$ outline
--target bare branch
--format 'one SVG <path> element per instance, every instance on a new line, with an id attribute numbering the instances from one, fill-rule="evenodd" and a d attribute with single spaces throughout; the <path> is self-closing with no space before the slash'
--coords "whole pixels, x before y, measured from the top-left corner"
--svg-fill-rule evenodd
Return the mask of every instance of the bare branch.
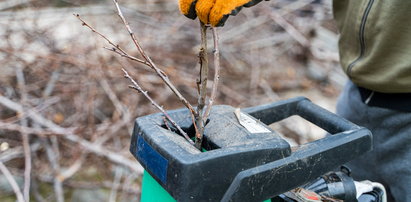
<path id="1" fill-rule="evenodd" d="M 156 65 L 152 60 L 145 52 L 136 37 L 129 24 L 126 20 L 121 10 L 117 0 L 113 0 L 114 3 L 117 9 L 118 15 L 121 19 L 126 28 L 129 33 L 132 40 L 138 50 L 142 56 L 149 64 L 148 66 L 153 69 L 156 73 L 165 83 L 170 89 L 179 99 L 190 111 L 192 113 L 193 113 L 196 117 L 197 113 L 192 106 L 182 95 L 178 90 L 171 82 L 168 77 L 166 73 L 156 66 Z"/>
<path id="2" fill-rule="evenodd" d="M 167 129 L 171 131 L 171 129 L 166 118 L 167 117 L 163 117 L 163 121 L 165 126 L 166 126 Z"/>
<path id="3" fill-rule="evenodd" d="M 58 178 L 58 176 L 60 172 L 59 157 L 58 152 L 55 151 L 46 139 L 42 139 L 43 145 L 45 145 L 46 151 L 46 152 L 48 159 L 53 171 L 53 175 L 54 179 L 53 182 L 53 186 L 56 197 L 56 201 L 59 202 L 64 202 L 63 189 L 62 185 L 62 181 Z"/>
<path id="4" fill-rule="evenodd" d="M 200 73 L 198 81 L 199 91 L 197 111 L 197 116 L 195 116 L 196 120 L 195 124 L 197 127 L 196 133 L 195 144 L 196 148 L 200 149 L 201 150 L 204 128 L 203 111 L 205 106 L 205 102 L 207 94 L 207 80 L 209 68 L 208 67 L 207 43 L 207 27 L 204 23 L 200 22 L 201 32 L 201 46 L 198 57 L 199 57 L 200 69 Z"/>
<path id="5" fill-rule="evenodd" d="M 276 12 L 268 11 L 270 18 L 283 28 L 288 33 L 301 45 L 305 47 L 309 47 L 310 43 L 310 41 L 299 31 L 291 24 L 285 20 L 282 16 L 282 15 L 277 14 Z"/>
<path id="6" fill-rule="evenodd" d="M 212 89 L 208 105 L 207 106 L 206 111 L 204 115 L 204 120 L 207 120 L 213 104 L 216 98 L 217 90 L 219 81 L 220 73 L 220 65 L 219 46 L 218 47 L 219 39 L 218 32 L 217 28 L 213 27 L 212 28 L 213 35 L 214 49 L 213 51 L 214 55 L 214 79 L 212 87 Z"/>
<path id="7" fill-rule="evenodd" d="M 118 49 L 113 47 L 114 48 L 102 47 L 105 49 L 113 52 L 121 56 L 122 57 L 124 57 L 133 61 L 134 61 L 144 64 L 148 66 L 149 66 L 151 65 L 147 62 L 132 56 L 127 54 L 127 53 L 122 52 Z"/>
<path id="8" fill-rule="evenodd" d="M 119 5 L 117 0 L 113 0 L 113 1 L 115 5 L 117 10 L 117 14 L 121 19 L 126 28 L 129 33 L 132 40 L 138 50 L 145 60 L 151 63 L 152 63 L 151 59 L 150 59 L 142 48 L 137 39 L 129 24 L 126 20 Z"/>
<path id="9" fill-rule="evenodd" d="M 115 202 L 117 197 L 117 192 L 120 186 L 120 181 L 122 177 L 122 172 L 118 166 L 115 170 L 115 174 L 113 182 L 113 186 L 112 186 L 109 198 L 109 202 Z"/>
<path id="10" fill-rule="evenodd" d="M 18 147 L 11 148 L 5 151 L 1 152 L 0 157 L 0 161 L 4 163 L 14 159 L 24 157 L 24 150 L 22 146 L 16 146 Z M 31 148 L 31 152 L 35 152 L 42 148 L 38 142 L 34 142 L 36 143 L 32 143 Z"/>
<path id="11" fill-rule="evenodd" d="M 3 174 L 4 175 L 11 186 L 13 190 L 14 191 L 18 201 L 20 202 L 24 202 L 25 201 L 20 189 L 17 183 L 14 178 L 11 174 L 10 172 L 4 164 L 0 161 L 0 169 Z"/>
<path id="12" fill-rule="evenodd" d="M 41 129 L 37 129 L 29 127 L 27 127 L 16 124 L 11 123 L 3 122 L 0 121 L 0 128 L 4 130 L 15 131 L 17 131 L 21 133 L 31 133 L 36 134 L 41 136 L 54 135 L 56 134 L 53 131 Z M 1 101 L 0 103 L 2 104 Z M 68 130 L 70 130 L 69 128 Z"/>
<path id="13" fill-rule="evenodd" d="M 22 140 L 24 151 L 25 161 L 24 182 L 24 186 L 23 190 L 24 200 L 28 202 L 30 200 L 30 196 L 31 166 L 31 152 L 29 140 L 29 137 L 27 133 L 22 133 Z M 23 105 L 27 104 L 27 95 L 25 78 L 22 67 L 21 66 L 17 66 L 16 71 L 16 76 L 18 85 L 20 89 L 21 95 L 21 101 Z M 21 125 L 27 127 L 27 119 L 22 117 L 21 121 Z M 22 111 L 21 111 L 24 116 L 25 112 L 24 107 Z"/>
<path id="14" fill-rule="evenodd" d="M 115 48 L 119 50 L 120 51 L 125 54 L 125 51 L 124 50 L 120 48 L 118 44 L 115 44 L 109 39 L 104 35 L 99 32 L 87 23 L 81 18 L 79 14 L 72 14 L 76 17 L 82 22 L 82 25 L 87 27 L 93 32 L 97 34 L 104 39 L 111 45 Z"/>
<path id="15" fill-rule="evenodd" d="M 167 120 L 171 122 L 184 137 L 189 143 L 193 144 L 193 142 L 189 137 L 174 120 L 170 117 L 166 111 L 151 98 L 152 97 L 148 95 L 147 91 L 144 91 L 141 87 L 128 73 L 123 67 L 122 70 L 124 73 L 124 77 L 128 79 L 132 82 L 133 85 L 130 86 L 130 88 L 134 89 L 143 94 L 152 104 L 154 106 L 163 113 Z"/>
<path id="16" fill-rule="evenodd" d="M 109 202 L 115 202 L 117 198 L 117 190 L 118 190 L 120 186 L 120 182 L 123 174 L 123 169 L 118 166 L 115 167 L 115 172 L 114 176 L 113 185 L 111 189 L 109 200 Z M 121 144 L 119 139 L 118 137 L 114 140 L 114 144 L 116 148 L 121 148 Z"/>
<path id="17" fill-rule="evenodd" d="M 57 135 L 59 134 L 64 138 L 70 141 L 78 144 L 88 151 L 104 157 L 111 161 L 129 168 L 129 169 L 141 174 L 142 170 L 141 166 L 137 163 L 128 159 L 121 155 L 115 152 L 106 149 L 95 143 L 92 143 L 88 141 L 73 133 L 73 129 L 68 128 L 64 128 L 60 126 L 45 118 L 36 112 L 30 109 L 26 109 L 26 113 L 28 114 L 29 118 L 42 126 L 48 128 L 47 132 L 50 131 Z M 0 95 L 0 104 L 4 105 L 10 109 L 21 113 L 23 107 L 19 104 L 5 97 Z M 26 130 L 31 134 L 37 134 L 38 130 L 30 130 L 30 128 L 25 128 L 21 130 Z M 14 127 L 10 127 L 11 128 L 17 129 Z"/>
<path id="18" fill-rule="evenodd" d="M 144 64 L 154 70 L 156 73 L 165 83 L 170 89 L 188 109 L 195 115 L 197 113 L 191 105 L 171 82 L 168 77 L 166 73 L 157 67 L 156 65 L 151 59 L 145 52 L 142 48 L 133 32 L 130 27 L 129 24 L 124 17 L 120 8 L 117 1 L 113 0 L 116 6 L 118 12 L 118 16 L 119 16 L 126 27 L 136 47 L 140 53 L 146 61 L 134 57 L 129 54 L 124 50 L 114 43 L 104 35 L 99 32 L 87 23 L 81 18 L 79 14 L 74 14 L 74 16 L 78 18 L 82 23 L 82 25 L 88 27 L 92 31 L 100 36 L 108 42 L 113 48 L 104 48 L 116 53 L 123 57 L 125 57 L 131 60 Z"/>
<path id="19" fill-rule="evenodd" d="M 66 168 L 60 172 L 58 176 L 56 177 L 62 182 L 63 182 L 67 179 L 74 175 L 76 172 L 80 170 L 85 159 L 86 155 L 86 154 L 83 153 L 75 162 L 70 165 L 70 167 Z"/>
<path id="20" fill-rule="evenodd" d="M 116 44 L 113 42 L 107 37 L 98 31 L 82 19 L 79 14 L 72 14 L 76 17 L 82 22 L 82 25 L 87 27 L 88 28 L 93 32 L 97 34 L 101 37 L 113 47 L 111 48 L 103 47 L 108 50 L 116 53 L 123 57 L 125 57 L 131 60 L 150 66 L 151 65 L 147 62 L 132 56 L 129 54 L 117 44 Z"/>

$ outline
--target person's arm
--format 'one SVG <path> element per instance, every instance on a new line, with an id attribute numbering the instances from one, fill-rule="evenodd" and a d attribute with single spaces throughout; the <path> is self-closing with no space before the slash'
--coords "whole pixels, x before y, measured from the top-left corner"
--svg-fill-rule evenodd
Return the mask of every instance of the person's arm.
<path id="1" fill-rule="evenodd" d="M 229 15 L 236 15 L 240 11 L 242 7 L 248 7 L 253 6 L 262 1 L 263 0 L 179 0 L 179 4 L 180 10 L 183 14 L 189 18 L 194 19 L 198 16 L 201 22 L 205 24 L 209 24 L 213 26 L 223 26 Z"/>

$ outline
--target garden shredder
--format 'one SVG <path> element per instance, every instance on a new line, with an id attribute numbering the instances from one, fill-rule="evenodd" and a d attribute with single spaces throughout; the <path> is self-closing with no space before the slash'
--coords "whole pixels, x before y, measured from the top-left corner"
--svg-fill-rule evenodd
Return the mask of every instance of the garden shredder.
<path id="1" fill-rule="evenodd" d="M 175 130 L 167 128 L 161 113 L 136 118 L 132 137 L 130 151 L 145 169 L 142 188 L 142 202 L 153 201 L 261 201 L 269 199 L 273 200 L 289 190 L 309 184 L 313 187 L 320 187 L 321 182 L 320 177 L 329 172 L 334 171 L 343 164 L 372 149 L 372 133 L 367 129 L 356 125 L 314 104 L 306 98 L 299 97 L 264 105 L 247 108 L 239 110 L 227 105 L 214 106 L 206 123 L 203 144 L 203 152 L 197 149 L 189 143 Z M 272 129 L 267 126 L 294 115 L 297 115 L 327 131 L 330 135 L 318 140 L 293 148 Z M 189 134 L 193 134 L 194 130 L 192 120 L 188 110 L 180 109 L 167 112 Z M 341 176 L 341 172 L 336 172 L 339 179 L 343 182 L 345 178 Z M 342 183 L 341 187 L 347 189 L 346 183 Z"/>

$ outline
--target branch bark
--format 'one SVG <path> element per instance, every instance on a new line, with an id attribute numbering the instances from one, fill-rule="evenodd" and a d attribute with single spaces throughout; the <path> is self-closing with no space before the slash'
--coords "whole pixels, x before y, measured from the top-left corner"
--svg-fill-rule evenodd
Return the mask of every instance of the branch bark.
<path id="1" fill-rule="evenodd" d="M 131 56 L 120 47 L 112 42 L 109 38 L 99 32 L 80 18 L 81 17 L 77 14 L 74 15 L 82 22 L 82 25 L 88 27 L 92 31 L 96 33 L 108 42 L 113 48 L 104 48 L 115 53 L 121 56 L 129 59 L 143 64 L 149 67 L 155 71 L 155 72 L 186 107 L 189 109 L 194 126 L 196 133 L 196 139 L 201 139 L 202 135 L 202 131 L 200 134 L 198 129 L 197 122 L 198 117 L 202 119 L 202 111 L 200 115 L 193 107 L 182 95 L 177 89 L 171 82 L 167 74 L 159 68 L 156 65 L 152 60 L 146 53 L 140 44 L 131 28 L 129 24 L 126 20 L 121 10 L 117 0 L 113 0 L 117 10 L 117 14 L 120 18 L 125 26 L 134 44 L 140 53 L 144 60 Z M 194 144 L 192 140 L 189 137 L 166 113 L 158 104 L 152 104 L 157 108 L 162 110 L 163 114 L 165 113 L 166 117 L 189 142 L 190 143 Z M 142 90 L 140 91 L 137 83 L 136 87 L 134 82 L 133 85 L 133 89 L 143 93 L 148 99 L 148 93 Z M 154 100 L 150 98 L 151 103 L 154 103 Z M 206 81 L 205 85 L 204 89 L 206 89 Z M 203 99 L 205 103 L 205 95 Z M 202 120 L 198 122 L 199 123 L 203 122 Z M 204 50 L 205 54 L 207 49 Z M 202 141 L 197 141 L 200 142 L 200 146 Z M 204 103 L 202 107 L 204 109 Z M 206 93 L 206 90 L 203 91 Z"/>
<path id="2" fill-rule="evenodd" d="M 197 107 L 196 109 L 188 102 L 171 82 L 167 74 L 159 68 L 155 64 L 142 47 L 139 41 L 131 28 L 129 23 L 124 16 L 117 0 L 113 0 L 118 15 L 128 32 L 133 43 L 143 59 L 141 59 L 131 56 L 120 47 L 114 43 L 107 37 L 102 34 L 88 24 L 83 20 L 82 20 L 78 14 L 75 15 L 82 23 L 92 31 L 96 33 L 109 43 L 113 47 L 104 49 L 106 49 L 115 53 L 121 56 L 148 66 L 157 74 L 168 87 L 190 111 L 195 130 L 195 147 L 201 150 L 202 143 L 205 124 L 216 96 L 220 69 L 218 43 L 218 36 L 217 32 L 213 27 L 214 49 L 214 62 L 215 70 L 214 79 L 211 96 L 208 104 L 206 108 L 207 89 L 207 85 L 209 68 L 207 52 L 207 27 L 204 23 L 200 22 L 201 30 L 201 47 L 199 52 L 200 72 L 198 82 L 198 91 L 199 91 Z M 191 143 L 193 142 L 186 133 L 171 119 L 163 108 L 159 105 L 131 78 L 127 72 L 123 69 L 126 78 L 128 78 L 133 84 L 131 88 L 136 90 L 141 93 L 158 109 L 164 114 L 167 120 L 171 122 L 184 137 Z"/>
<path id="3" fill-rule="evenodd" d="M 141 55 L 149 64 L 148 66 L 152 68 L 156 73 L 165 83 L 170 89 L 189 110 L 196 116 L 196 112 L 192 106 L 182 95 L 178 90 L 171 82 L 168 77 L 166 73 L 157 67 L 155 63 L 152 60 L 146 53 L 140 44 L 131 28 L 129 24 L 126 20 L 121 10 L 117 0 L 113 0 L 114 3 L 116 7 L 118 16 L 120 17 L 128 32 L 134 44 L 140 53 Z"/>
<path id="4" fill-rule="evenodd" d="M 214 78 L 213 82 L 212 89 L 208 105 L 207 105 L 203 120 L 207 120 L 213 104 L 216 98 L 216 97 L 218 86 L 220 75 L 220 64 L 219 49 L 219 45 L 218 47 L 219 40 L 218 31 L 216 27 L 212 27 L 213 37 L 214 51 L 213 49 L 214 57 L 213 59 L 214 63 Z"/>
<path id="5" fill-rule="evenodd" d="M 203 138 L 204 128 L 203 111 L 205 106 L 205 102 L 207 94 L 207 80 L 209 68 L 208 67 L 207 43 L 207 27 L 204 23 L 200 22 L 201 32 L 201 47 L 199 53 L 200 72 L 198 81 L 199 91 L 197 111 L 197 116 L 195 116 L 195 123 L 197 127 L 198 130 L 196 131 L 195 142 L 195 146 L 201 151 L 201 147 Z"/>
<path id="6" fill-rule="evenodd" d="M 130 55 L 123 49 L 118 45 L 113 42 L 107 37 L 98 31 L 82 19 L 78 13 L 73 15 L 78 18 L 82 23 L 82 25 L 87 27 L 93 32 L 97 34 L 110 44 L 113 47 L 109 48 L 104 48 L 115 53 L 121 56 L 131 60 L 145 65 L 149 67 L 155 71 L 155 72 L 178 98 L 182 102 L 184 106 L 188 108 L 193 115 L 196 115 L 197 112 L 195 111 L 193 106 L 187 101 L 170 80 L 167 74 L 159 68 L 156 65 L 152 60 L 145 52 L 142 48 L 137 39 L 134 33 L 131 29 L 128 23 L 124 17 L 120 8 L 117 1 L 113 0 L 116 6 L 118 14 L 126 28 L 136 47 L 144 59 L 144 60 L 135 57 Z"/>
<path id="7" fill-rule="evenodd" d="M 104 48 L 108 50 L 116 53 L 123 57 L 125 57 L 134 61 L 147 65 L 149 65 L 149 63 L 140 59 L 137 58 L 130 55 L 123 49 L 117 44 L 116 44 L 103 34 L 98 31 L 82 19 L 79 14 L 72 14 L 81 21 L 83 26 L 85 26 L 95 33 L 101 37 L 108 43 L 113 47 L 111 48 Z"/>
<path id="8" fill-rule="evenodd" d="M 15 127 L 6 128 L 14 130 L 28 132 L 28 134 L 50 134 L 50 132 L 56 135 L 60 135 L 64 138 L 70 141 L 78 144 L 86 150 L 95 154 L 106 157 L 109 160 L 120 165 L 122 165 L 134 171 L 139 174 L 141 174 L 142 170 L 141 166 L 137 163 L 126 158 L 120 154 L 113 152 L 102 147 L 98 144 L 90 142 L 82 138 L 74 133 L 74 129 L 70 128 L 64 128 L 60 126 L 45 118 L 35 111 L 30 109 L 26 109 L 26 112 L 29 118 L 43 127 L 47 128 L 48 130 L 43 131 L 26 127 L 19 129 Z M 10 109 L 20 113 L 24 109 L 21 105 L 5 97 L 0 95 L 0 104 Z"/>
<path id="9" fill-rule="evenodd" d="M 22 133 L 22 140 L 24 151 L 25 161 L 24 182 L 23 194 L 25 202 L 29 202 L 30 198 L 31 165 L 31 150 L 30 145 L 29 134 L 25 133 Z M 21 66 L 17 66 L 19 67 L 16 67 L 16 75 L 18 86 L 20 90 L 21 96 L 21 101 L 23 104 L 23 106 L 27 104 L 27 95 L 25 78 L 23 70 Z M 24 106 L 21 112 L 24 118 L 23 117 L 20 121 L 22 126 L 27 127 L 28 123 L 27 124 L 27 120 L 24 116 L 25 112 Z"/>
<path id="10" fill-rule="evenodd" d="M 56 197 L 56 201 L 59 202 L 64 202 L 63 190 L 62 181 L 59 180 L 61 179 L 58 179 L 59 172 L 60 174 L 59 156 L 58 152 L 52 148 L 47 139 L 42 139 L 43 145 L 45 145 L 46 151 L 46 152 L 48 159 L 53 171 L 53 175 L 54 179 L 53 182 L 53 186 Z"/>
<path id="11" fill-rule="evenodd" d="M 149 96 L 147 91 L 144 91 L 138 83 L 129 75 L 127 71 L 123 68 L 122 70 L 124 73 L 124 77 L 130 80 L 133 85 L 130 86 L 130 89 L 131 88 L 138 91 L 138 92 L 143 94 L 152 104 L 154 106 L 163 113 L 167 120 L 171 122 L 184 137 L 190 144 L 193 144 L 193 142 L 190 138 L 181 128 L 168 114 L 165 110 L 152 99 L 151 96 Z"/>

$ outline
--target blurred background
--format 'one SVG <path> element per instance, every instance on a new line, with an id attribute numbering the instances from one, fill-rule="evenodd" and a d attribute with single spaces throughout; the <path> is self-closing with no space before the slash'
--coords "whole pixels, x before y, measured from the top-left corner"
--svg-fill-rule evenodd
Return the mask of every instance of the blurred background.
<path id="1" fill-rule="evenodd" d="M 29 194 L 31 201 L 139 201 L 142 168 L 129 152 L 130 137 L 133 126 L 133 120 L 137 117 L 157 112 L 145 98 L 127 87 L 129 83 L 123 76 L 121 68 L 127 69 L 130 73 L 155 100 L 166 109 L 174 109 L 183 107 L 175 96 L 149 68 L 121 57 L 103 48 L 110 45 L 83 25 L 73 14 L 79 14 L 88 23 L 135 56 L 139 56 L 123 24 L 116 14 L 113 2 L 109 0 L 0 0 L 0 171 L 0 201 L 16 201 L 16 196 L 10 183 L 12 177 L 23 194 Z M 243 10 L 235 17 L 229 17 L 225 27 L 220 29 L 221 76 L 217 104 L 225 104 L 241 108 L 272 102 L 297 96 L 306 96 L 319 105 L 333 111 L 339 93 L 346 79 L 339 67 L 337 44 L 338 34 L 331 14 L 331 1 L 307 0 L 271 0 Z M 154 62 L 166 72 L 172 81 L 190 102 L 195 106 L 197 98 L 196 80 L 199 71 L 198 54 L 200 39 L 199 23 L 179 15 L 177 0 L 121 0 L 120 4 L 124 14 L 142 45 Z M 294 145 L 321 138 L 325 132 L 295 116 L 272 126 Z M 210 47 L 210 63 L 212 60 L 212 47 Z M 211 65 L 210 80 L 214 73 Z M 210 35 L 209 44 L 213 43 Z"/>

